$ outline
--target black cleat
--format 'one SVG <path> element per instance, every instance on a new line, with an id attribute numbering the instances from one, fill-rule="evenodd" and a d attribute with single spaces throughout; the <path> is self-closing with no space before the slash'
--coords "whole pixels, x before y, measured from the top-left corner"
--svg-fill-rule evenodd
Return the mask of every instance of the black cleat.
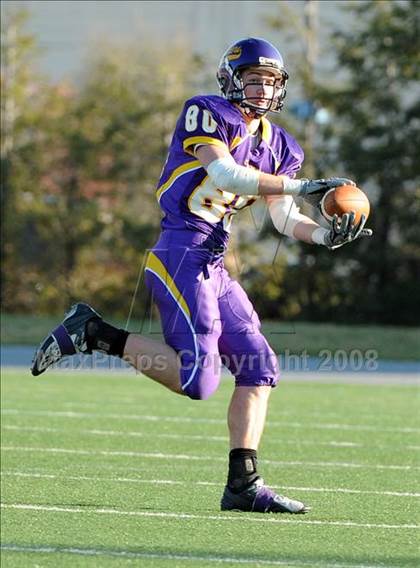
<path id="1" fill-rule="evenodd" d="M 91 353 L 92 351 L 88 348 L 86 340 L 85 330 L 87 322 L 93 319 L 102 319 L 100 315 L 88 305 L 83 303 L 73 305 L 60 325 L 50 332 L 35 352 L 31 368 L 32 375 L 37 376 L 44 372 L 48 367 L 62 359 L 63 357 L 79 353 Z"/>
<path id="2" fill-rule="evenodd" d="M 221 511 L 232 510 L 259 512 L 266 513 L 284 513 L 301 514 L 309 511 L 310 507 L 305 506 L 302 502 L 295 500 L 276 494 L 275 491 L 266 486 L 262 478 L 258 478 L 253 484 L 243 491 L 238 494 L 233 493 L 226 485 L 221 501 Z"/>

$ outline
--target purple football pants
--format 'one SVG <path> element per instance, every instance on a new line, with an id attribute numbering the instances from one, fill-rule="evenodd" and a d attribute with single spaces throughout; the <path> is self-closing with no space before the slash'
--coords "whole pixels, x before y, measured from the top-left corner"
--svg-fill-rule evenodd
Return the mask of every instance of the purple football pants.
<path id="1" fill-rule="evenodd" d="M 214 393 L 220 381 L 221 363 L 225 365 L 235 377 L 237 386 L 275 386 L 279 377 L 277 358 L 260 330 L 260 321 L 247 295 L 238 282 L 231 279 L 223 264 L 222 252 L 213 250 L 206 235 L 189 231 L 167 230 L 162 232 L 159 240 L 148 256 L 145 272 L 146 283 L 159 310 L 165 340 L 179 355 L 181 362 L 181 385 L 184 392 L 192 399 L 206 399 Z"/>

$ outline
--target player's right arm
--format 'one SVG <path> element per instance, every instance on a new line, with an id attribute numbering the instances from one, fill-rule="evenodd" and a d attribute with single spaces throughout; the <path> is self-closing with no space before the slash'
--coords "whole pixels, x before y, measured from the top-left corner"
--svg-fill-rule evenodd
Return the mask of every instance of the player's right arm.
<path id="1" fill-rule="evenodd" d="M 285 175 L 274 175 L 256 170 L 237 164 L 226 147 L 204 144 L 196 148 L 195 155 L 206 170 L 215 186 L 223 190 L 242 195 L 257 195 L 264 196 L 289 195 L 301 197 L 309 201 L 319 200 L 326 191 L 335 187 L 346 184 L 355 184 L 350 180 L 343 178 L 331 178 L 318 180 L 292 179 Z"/>

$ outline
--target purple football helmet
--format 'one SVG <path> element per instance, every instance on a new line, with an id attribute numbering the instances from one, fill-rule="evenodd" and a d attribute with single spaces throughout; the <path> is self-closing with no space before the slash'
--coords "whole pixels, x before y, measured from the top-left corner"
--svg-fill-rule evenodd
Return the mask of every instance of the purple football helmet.
<path id="1" fill-rule="evenodd" d="M 217 79 L 223 95 L 227 100 L 234 102 L 258 115 L 264 114 L 269 111 L 278 113 L 282 108 L 286 93 L 286 86 L 289 75 L 284 67 L 283 59 L 279 51 L 268 41 L 258 38 L 247 38 L 237 42 L 227 49 L 221 59 L 217 74 Z M 274 73 L 276 78 L 276 87 L 273 92 L 273 97 L 267 100 L 268 104 L 266 109 L 253 105 L 251 100 L 246 99 L 244 91 L 245 86 L 242 77 L 243 70 L 256 67 Z"/>

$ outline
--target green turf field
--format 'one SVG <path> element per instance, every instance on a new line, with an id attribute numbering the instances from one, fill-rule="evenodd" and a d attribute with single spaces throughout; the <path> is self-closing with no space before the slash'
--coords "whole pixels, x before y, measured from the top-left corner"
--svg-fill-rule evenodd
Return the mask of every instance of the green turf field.
<path id="1" fill-rule="evenodd" d="M 418 566 L 419 476 L 420 425 L 417 416 L 419 398 L 414 386 L 347 385 L 337 376 L 337 384 L 294 383 L 291 378 L 274 391 L 264 441 L 260 451 L 260 467 L 267 481 L 285 492 L 312 505 L 311 513 L 301 516 L 222 512 L 217 509 L 226 474 L 227 433 L 224 414 L 233 383 L 225 379 L 218 392 L 210 401 L 198 402 L 175 396 L 135 373 L 106 373 L 48 372 L 36 380 L 23 370 L 7 370 L 2 372 L 2 447 L 2 567 L 39 567 L 120 566 L 205 568 L 212 566 L 365 566 Z"/>

